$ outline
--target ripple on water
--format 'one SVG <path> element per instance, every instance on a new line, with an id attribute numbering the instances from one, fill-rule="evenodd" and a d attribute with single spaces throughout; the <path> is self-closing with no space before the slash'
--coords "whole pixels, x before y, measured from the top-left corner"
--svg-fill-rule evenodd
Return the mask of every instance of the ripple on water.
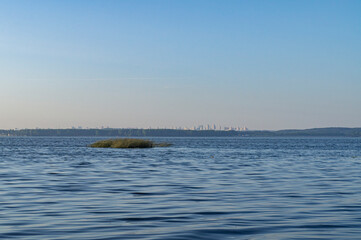
<path id="1" fill-rule="evenodd" d="M 174 143 L 171 147 L 142 150 L 116 149 L 96 149 L 85 147 L 100 138 L 0 138 L 0 239 L 208 239 L 306 239 L 310 238 L 337 239 L 358 239 L 361 234 L 361 174 L 360 154 L 361 139 L 355 138 L 167 138 L 157 138 L 156 141 Z"/>

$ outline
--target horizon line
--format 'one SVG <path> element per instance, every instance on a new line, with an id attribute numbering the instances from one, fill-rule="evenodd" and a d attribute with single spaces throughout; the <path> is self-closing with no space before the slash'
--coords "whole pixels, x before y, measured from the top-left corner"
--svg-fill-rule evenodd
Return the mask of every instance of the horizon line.
<path id="1" fill-rule="evenodd" d="M 186 131 L 237 131 L 239 130 L 231 129 L 226 130 L 224 129 L 202 129 L 204 130 L 187 128 L 185 129 L 174 128 L 162 127 L 152 128 L 130 127 L 124 127 L 120 128 L 114 127 L 80 127 L 82 128 L 76 127 L 69 127 L 67 128 L 16 128 L 4 129 L 0 129 L 0 131 L 11 131 L 32 130 L 120 130 L 124 129 L 135 130 L 165 130 Z M 284 130 L 291 131 L 293 130 L 298 131 L 304 130 L 321 129 L 357 129 L 361 128 L 361 126 L 357 127 L 343 127 L 345 126 L 337 127 L 333 126 L 329 126 L 327 127 L 322 127 L 300 128 L 288 128 L 272 130 L 266 129 L 250 129 L 246 128 L 246 130 L 240 130 L 243 131 L 249 131 L 247 132 L 254 131 L 286 131 Z"/>

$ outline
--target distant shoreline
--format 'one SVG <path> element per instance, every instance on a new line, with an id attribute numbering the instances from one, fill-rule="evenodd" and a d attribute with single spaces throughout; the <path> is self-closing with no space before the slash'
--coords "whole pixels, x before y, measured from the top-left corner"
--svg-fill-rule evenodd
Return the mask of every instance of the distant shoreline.
<path id="1" fill-rule="evenodd" d="M 0 130 L 0 136 L 60 136 L 64 137 L 67 136 L 71 137 L 80 136 L 87 137 L 85 136 L 94 137 L 361 137 L 361 128 L 328 127 L 329 128 L 317 128 L 298 130 L 278 130 L 274 131 L 268 130 L 258 130 L 254 131 L 250 130 L 246 131 L 236 131 L 232 130 L 228 131 L 222 130 L 186 130 L 164 129 L 115 129 L 111 128 L 99 129 L 30 129 L 8 130 Z"/>

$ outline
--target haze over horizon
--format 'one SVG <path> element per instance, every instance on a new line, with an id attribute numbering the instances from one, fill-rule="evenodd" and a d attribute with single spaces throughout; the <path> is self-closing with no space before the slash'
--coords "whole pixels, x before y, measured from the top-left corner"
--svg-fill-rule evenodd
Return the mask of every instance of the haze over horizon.
<path id="1" fill-rule="evenodd" d="M 361 127 L 361 13 L 361 1 L 148 1 L 44 1 L 18 1 L 2 0 L 0 6 L 0 129 L 29 128 L 69 128 L 73 126 L 92 127 L 137 128 L 182 126 L 187 127 L 204 124 L 213 124 L 225 126 L 245 126 L 253 130 L 302 129 L 324 127 Z"/>

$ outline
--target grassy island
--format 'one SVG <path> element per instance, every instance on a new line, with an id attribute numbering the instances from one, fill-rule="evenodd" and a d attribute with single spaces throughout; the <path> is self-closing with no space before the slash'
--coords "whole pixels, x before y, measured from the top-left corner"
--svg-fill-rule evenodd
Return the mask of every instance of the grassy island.
<path id="1" fill-rule="evenodd" d="M 99 148 L 147 148 L 160 147 L 164 147 L 171 146 L 171 144 L 167 143 L 154 143 L 153 141 L 140 139 L 129 139 L 125 138 L 123 139 L 116 139 L 102 140 L 94 143 L 90 145 L 90 147 Z"/>

